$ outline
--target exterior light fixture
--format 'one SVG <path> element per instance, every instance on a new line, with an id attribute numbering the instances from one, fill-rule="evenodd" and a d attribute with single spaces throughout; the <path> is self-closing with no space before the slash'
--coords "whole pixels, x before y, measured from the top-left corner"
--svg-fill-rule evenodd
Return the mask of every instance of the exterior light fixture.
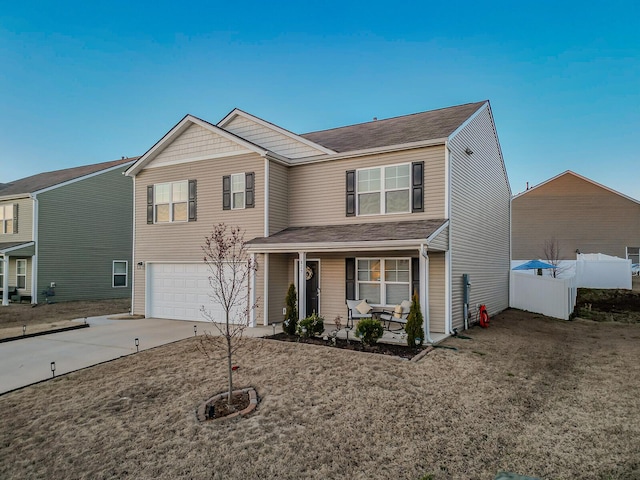
<path id="1" fill-rule="evenodd" d="M 466 147 L 465 152 L 468 155 L 472 155 L 474 152 L 468 147 Z"/>
<path id="2" fill-rule="evenodd" d="M 23 325 L 23 337 L 26 333 L 26 325 Z"/>
<path id="3" fill-rule="evenodd" d="M 136 351 L 139 352 L 139 339 L 137 338 L 135 338 L 134 342 L 136 347 Z"/>
<path id="4" fill-rule="evenodd" d="M 55 361 L 52 361 L 50 366 L 52 374 L 52 378 L 55 378 L 55 370 L 56 368 Z"/>
<path id="5" fill-rule="evenodd" d="M 417 348 L 420 344 L 422 340 L 421 338 L 416 337 L 414 340 L 416 346 Z"/>
<path id="6" fill-rule="evenodd" d="M 194 328 L 194 336 L 197 336 L 197 325 L 194 325 L 193 330 Z"/>

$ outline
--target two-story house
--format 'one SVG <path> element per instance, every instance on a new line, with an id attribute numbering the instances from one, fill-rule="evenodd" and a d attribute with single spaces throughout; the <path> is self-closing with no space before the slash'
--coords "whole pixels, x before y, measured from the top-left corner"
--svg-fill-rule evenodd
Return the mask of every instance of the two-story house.
<path id="1" fill-rule="evenodd" d="M 0 281 L 2 304 L 7 306 L 10 300 L 29 301 L 34 304 L 49 301 L 87 300 L 131 297 L 131 289 L 132 220 L 133 212 L 132 197 L 133 181 L 122 174 L 136 159 L 124 159 L 43 173 L 3 184 L 0 188 Z"/>
<path id="2" fill-rule="evenodd" d="M 404 116 L 298 135 L 236 108 L 215 125 L 188 114 L 126 172 L 135 179 L 133 312 L 148 317 L 201 320 L 200 305 L 212 308 L 201 246 L 215 223 L 243 227 L 249 249 L 260 267 L 248 287 L 261 306 L 252 316 L 252 325 L 282 322 L 285 296 L 289 283 L 296 284 L 301 318 L 316 310 L 330 322 L 338 315 L 346 317 L 345 299 L 365 299 L 376 308 L 392 308 L 418 291 L 429 340 L 465 326 L 463 274 L 468 274 L 471 285 L 467 302 L 471 312 L 484 303 L 492 315 L 508 307 L 510 189 L 489 102 L 485 101 Z"/>

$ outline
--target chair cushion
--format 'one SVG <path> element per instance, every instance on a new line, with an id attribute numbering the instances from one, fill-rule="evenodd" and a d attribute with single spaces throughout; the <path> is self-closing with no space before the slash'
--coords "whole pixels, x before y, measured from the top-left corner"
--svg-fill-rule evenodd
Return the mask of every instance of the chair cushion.
<path id="1" fill-rule="evenodd" d="M 403 311 L 402 305 L 400 304 L 399 304 L 395 306 L 394 311 L 394 317 L 397 318 L 401 318 Z"/>
<path id="2" fill-rule="evenodd" d="M 372 309 L 372 307 L 365 301 L 367 300 L 363 300 L 362 302 L 357 305 L 356 309 L 363 315 L 369 313 Z"/>
<path id="3" fill-rule="evenodd" d="M 412 302 L 408 300 L 403 300 L 401 303 L 401 305 L 404 313 L 405 312 L 409 312 Z"/>

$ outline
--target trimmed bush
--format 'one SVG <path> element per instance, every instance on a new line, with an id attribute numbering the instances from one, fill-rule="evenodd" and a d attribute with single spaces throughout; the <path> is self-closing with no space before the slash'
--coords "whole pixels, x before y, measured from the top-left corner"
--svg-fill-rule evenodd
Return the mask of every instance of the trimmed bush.
<path id="1" fill-rule="evenodd" d="M 366 318 L 359 321 L 356 328 L 355 333 L 356 336 L 361 338 L 363 345 L 370 346 L 374 345 L 383 335 L 383 326 L 379 320 L 371 318 Z"/>
<path id="2" fill-rule="evenodd" d="M 290 335 L 295 335 L 298 319 L 297 302 L 297 298 L 296 289 L 294 284 L 290 284 L 286 297 L 285 303 L 286 307 L 285 319 L 283 323 L 283 331 Z"/>
<path id="3" fill-rule="evenodd" d="M 299 322 L 297 326 L 296 332 L 300 337 L 309 338 L 318 335 L 322 334 L 324 331 L 324 318 L 320 316 L 313 312 L 311 316 L 307 317 Z"/>
<path id="4" fill-rule="evenodd" d="M 418 345 L 422 346 L 424 341 L 423 318 L 420 306 L 419 298 L 417 292 L 414 292 L 409 314 L 407 318 L 407 322 L 405 326 L 405 330 L 407 334 L 407 343 L 409 347 L 416 347 L 416 339 L 419 339 Z"/>

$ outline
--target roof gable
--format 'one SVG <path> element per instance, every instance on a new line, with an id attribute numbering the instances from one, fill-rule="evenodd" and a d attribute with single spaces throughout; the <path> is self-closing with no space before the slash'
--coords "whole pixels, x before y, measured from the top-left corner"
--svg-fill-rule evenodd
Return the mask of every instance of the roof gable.
<path id="1" fill-rule="evenodd" d="M 269 151 L 259 146 L 217 126 L 191 115 L 187 115 L 177 124 L 139 159 L 132 167 L 127 170 L 126 175 L 136 175 L 141 169 L 208 159 L 225 156 L 239 155 L 253 152 L 265 156 Z"/>
<path id="2" fill-rule="evenodd" d="M 216 125 L 224 129 L 280 155 L 293 159 L 325 154 L 335 153 L 334 151 L 271 123 L 238 109 L 234 109 Z"/>
<path id="3" fill-rule="evenodd" d="M 97 174 L 115 167 L 132 163 L 140 157 L 131 157 L 118 160 L 47 172 L 42 173 L 4 184 L 0 188 L 0 197 L 20 195 L 25 195 L 57 187 L 72 181 L 76 181 L 88 176 Z"/>
<path id="4" fill-rule="evenodd" d="M 342 127 L 303 134 L 302 137 L 338 152 L 354 151 L 396 145 L 446 138 L 456 131 L 464 122 L 487 102 L 483 101 L 419 113 Z"/>
<path id="5" fill-rule="evenodd" d="M 554 187 L 557 183 L 569 178 L 576 179 L 598 189 L 600 189 L 604 192 L 616 195 L 627 200 L 640 205 L 640 201 L 619 192 L 574 172 L 570 170 L 568 170 L 551 178 L 529 189 L 514 196 L 513 201 L 528 194 L 536 195 L 539 194 L 543 194 L 546 189 L 550 187 Z"/>

